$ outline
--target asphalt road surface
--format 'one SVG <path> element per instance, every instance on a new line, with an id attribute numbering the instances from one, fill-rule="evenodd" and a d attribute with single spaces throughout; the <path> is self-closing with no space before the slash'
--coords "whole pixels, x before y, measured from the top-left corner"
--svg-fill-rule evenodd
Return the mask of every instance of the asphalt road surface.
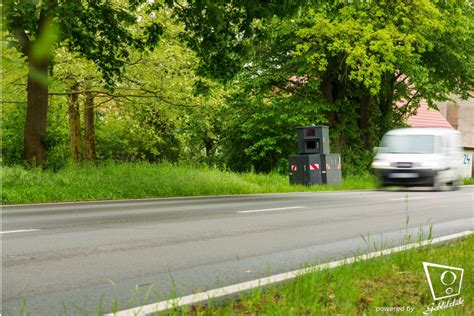
<path id="1" fill-rule="evenodd" d="M 27 310 L 32 315 L 52 315 L 111 312 L 113 308 L 124 309 L 173 297 L 233 284 L 300 268 L 306 264 L 315 264 L 374 250 L 368 247 L 361 235 L 386 248 L 397 246 L 408 232 L 415 241 L 422 230 L 426 236 L 431 224 L 434 237 L 473 229 L 474 212 L 474 186 L 465 186 L 461 190 L 450 192 L 400 191 L 361 191 L 254 195 L 227 197 L 173 199 L 134 201 L 58 204 L 3 207 L 2 240 L 2 304 L 3 315 L 15 315 Z"/>

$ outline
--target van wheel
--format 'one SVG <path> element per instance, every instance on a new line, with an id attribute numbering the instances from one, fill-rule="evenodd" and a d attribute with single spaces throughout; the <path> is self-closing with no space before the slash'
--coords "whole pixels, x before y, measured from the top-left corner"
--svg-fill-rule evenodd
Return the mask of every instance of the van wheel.
<path id="1" fill-rule="evenodd" d="M 448 183 L 449 188 L 454 191 L 457 190 L 459 190 L 462 183 L 463 182 L 459 179 L 452 181 Z"/>
<path id="2" fill-rule="evenodd" d="M 433 180 L 433 191 L 440 192 L 438 191 L 443 191 L 445 185 L 438 180 L 438 177 L 435 176 Z"/>

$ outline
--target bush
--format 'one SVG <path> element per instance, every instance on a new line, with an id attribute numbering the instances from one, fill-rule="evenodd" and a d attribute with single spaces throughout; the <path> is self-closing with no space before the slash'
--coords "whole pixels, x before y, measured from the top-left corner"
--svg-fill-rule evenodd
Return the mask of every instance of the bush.
<path id="1" fill-rule="evenodd" d="M 269 172 L 273 170 L 277 170 L 282 173 L 287 173 L 287 156 L 297 153 L 297 142 L 296 127 L 308 125 L 320 125 L 325 123 L 325 118 L 313 102 L 304 101 L 296 102 L 292 99 L 284 96 L 275 97 L 269 100 L 260 100 L 241 94 L 233 97 L 229 108 L 225 110 L 222 116 L 227 122 L 223 132 L 222 150 L 227 164 L 231 170 L 240 171 Z"/>

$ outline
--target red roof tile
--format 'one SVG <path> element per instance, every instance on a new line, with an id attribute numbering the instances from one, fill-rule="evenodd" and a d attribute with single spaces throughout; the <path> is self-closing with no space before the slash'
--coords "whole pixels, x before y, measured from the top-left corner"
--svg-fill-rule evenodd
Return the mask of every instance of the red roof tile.
<path id="1" fill-rule="evenodd" d="M 411 115 L 413 116 L 408 117 L 407 122 L 410 127 L 440 127 L 454 129 L 451 125 L 439 111 L 433 108 L 429 108 L 426 100 L 421 100 L 419 108 L 416 115 Z"/>

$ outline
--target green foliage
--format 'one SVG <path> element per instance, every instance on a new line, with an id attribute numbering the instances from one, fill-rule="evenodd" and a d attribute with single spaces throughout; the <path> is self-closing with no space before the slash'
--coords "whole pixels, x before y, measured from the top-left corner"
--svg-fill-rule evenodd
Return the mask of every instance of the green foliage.
<path id="1" fill-rule="evenodd" d="M 253 22 L 259 20 L 266 20 L 274 16 L 288 16 L 294 14 L 303 3 L 294 0 L 276 1 L 256 1 L 242 0 L 232 1 L 219 0 L 215 1 L 187 1 L 184 5 L 178 4 L 173 7 L 178 18 L 185 24 L 185 31 L 182 36 L 191 48 L 196 51 L 199 58 L 199 74 L 213 77 L 223 81 L 228 81 L 240 71 L 251 49 L 247 44 L 256 35 Z"/>
<path id="2" fill-rule="evenodd" d="M 433 99 L 447 98 L 447 93 L 456 93 L 465 94 L 473 83 L 472 71 L 473 65 L 473 8 L 467 1 L 453 2 L 435 2 L 427 1 L 393 1 L 389 3 L 359 3 L 355 5 L 338 6 L 330 10 L 322 8 L 310 11 L 304 18 L 309 23 L 309 27 L 301 28 L 296 35 L 304 41 L 296 46 L 296 53 L 303 55 L 308 63 L 306 73 L 320 76 L 326 71 L 343 71 L 347 81 L 361 84 L 372 95 L 377 96 L 382 88 L 385 73 L 401 73 L 410 80 L 396 83 L 404 86 L 395 88 L 401 94 L 394 99 L 410 97 L 408 86 L 420 91 L 424 98 Z M 334 61 L 338 63 L 337 70 Z"/>
<path id="3" fill-rule="evenodd" d="M 4 103 L 3 120 L 3 162 L 9 165 L 21 163 L 23 143 L 21 132 L 24 125 L 26 69 L 22 39 L 31 42 L 37 56 L 49 54 L 52 61 L 49 81 L 50 105 L 46 142 L 50 153 L 46 166 L 54 171 L 69 164 L 69 155 L 66 95 L 77 81 L 81 90 L 95 90 L 97 154 L 101 160 L 196 162 L 242 171 L 269 172 L 273 170 L 287 173 L 287 156 L 296 152 L 296 126 L 316 124 L 330 125 L 331 151 L 343 153 L 343 173 L 350 174 L 367 170 L 372 156 L 371 148 L 386 130 L 404 124 L 407 115 L 415 110 L 422 96 L 432 102 L 443 99 L 453 93 L 465 96 L 473 85 L 473 8 L 465 1 L 346 1 L 197 1 L 177 2 L 171 1 L 48 1 L 6 1 L 4 7 L 7 37 L 23 55 L 8 48 L 3 57 L 3 101 L 16 103 Z M 37 33 L 41 11 L 51 18 L 44 32 Z M 401 100 L 410 100 L 404 108 L 394 105 Z"/>
<path id="4" fill-rule="evenodd" d="M 152 16 L 143 15 L 141 22 L 146 24 L 150 20 L 155 20 L 166 26 L 166 32 L 162 34 L 160 47 L 152 52 L 143 53 L 135 49 L 131 50 L 130 59 L 137 61 L 124 67 L 126 74 L 115 88 L 115 92 L 106 92 L 100 80 L 100 74 L 93 63 L 70 52 L 64 47 L 56 48 L 54 69 L 49 85 L 50 91 L 47 142 L 49 154 L 45 167 L 55 170 L 70 163 L 69 159 L 67 98 L 72 86 L 77 83 L 76 90 L 104 91 L 95 94 L 96 126 L 96 142 L 98 158 L 103 160 L 148 161 L 176 161 L 180 160 L 201 161 L 208 159 L 204 149 L 208 143 L 214 143 L 218 133 L 212 131 L 216 123 L 215 109 L 222 103 L 221 87 L 195 75 L 193 69 L 197 61 L 192 51 L 177 40 L 181 27 L 170 19 L 169 13 L 161 11 Z M 4 114 L 5 123 L 2 130 L 8 138 L 4 140 L 4 163 L 11 164 L 22 163 L 23 140 L 21 135 L 24 124 L 25 103 L 6 103 Z M 12 49 L 7 49 L 9 53 L 2 56 L 9 80 L 3 81 L 4 97 L 2 101 L 13 102 L 23 102 L 26 98 L 24 81 L 27 72 L 20 55 Z M 209 87 L 207 96 L 195 95 L 195 85 L 197 81 L 204 83 Z M 79 95 L 79 104 L 84 102 L 83 96 Z"/>
<path id="5" fill-rule="evenodd" d="M 60 1 L 48 0 L 39 2 L 26 0 L 18 1 L 9 0 L 3 4 L 3 17 L 13 46 L 26 56 L 55 57 L 50 55 L 61 42 L 71 52 L 77 53 L 85 58 L 94 62 L 96 67 L 100 70 L 107 85 L 112 88 L 114 78 L 119 78 L 124 65 L 128 60 L 131 48 L 139 50 L 154 46 L 163 32 L 163 26 L 156 21 L 149 21 L 145 24 L 138 24 L 134 12 L 141 4 L 143 12 L 150 13 L 154 10 L 159 10 L 161 6 L 159 0 L 152 3 L 144 0 L 122 1 L 82 1 L 78 0 L 66 1 Z"/>
<path id="6" fill-rule="evenodd" d="M 222 88 L 195 74 L 194 69 L 197 60 L 193 52 L 178 41 L 178 34 L 183 27 L 173 23 L 167 13 L 163 12 L 155 17 L 167 28 L 162 37 L 160 47 L 153 52 L 146 54 L 133 53 L 132 57 L 140 62 L 125 67 L 127 74 L 115 95 L 125 95 L 125 97 L 116 97 L 96 109 L 100 115 L 97 128 L 97 149 L 100 159 L 128 160 L 165 161 L 177 162 L 178 160 L 201 161 L 206 154 L 203 150 L 213 141 L 215 121 L 214 109 L 222 103 L 221 92 Z M 195 87 L 197 82 L 205 84 L 208 89 L 205 97 L 196 93 Z M 107 100 L 110 96 L 104 95 L 100 100 Z"/>
<path id="7" fill-rule="evenodd" d="M 24 126 L 24 122 L 26 111 L 26 103 L 11 103 L 3 105 L 2 138 L 2 162 L 6 165 L 24 164 L 23 147 L 23 139 L 22 130 Z M 53 170 L 57 170 L 65 166 L 69 163 L 69 145 L 67 127 L 64 123 L 65 112 L 55 105 L 52 108 L 48 117 L 49 130 L 46 139 L 44 140 L 49 152 L 48 158 L 46 162 L 45 167 Z"/>
<path id="8" fill-rule="evenodd" d="M 2 65 L 1 96 L 2 100 L 1 123 L 1 133 L 2 163 L 7 165 L 18 164 L 23 164 L 23 137 L 22 133 L 26 112 L 26 100 L 25 85 L 23 83 L 27 71 L 20 54 L 15 49 L 7 47 L 7 43 L 3 40 L 1 44 L 2 56 Z"/>
<path id="9" fill-rule="evenodd" d="M 330 131 L 330 138 L 332 142 L 331 151 L 341 153 L 342 159 L 342 167 L 343 175 L 351 174 L 355 175 L 360 173 L 369 171 L 373 156 L 373 151 L 365 147 L 364 140 L 364 136 L 365 132 L 358 124 L 359 115 L 356 108 L 353 103 L 347 101 L 345 102 L 339 102 L 334 112 L 341 120 L 335 125 L 331 126 Z M 344 139 L 344 144 L 337 147 L 333 145 L 340 139 Z M 375 143 L 378 143 L 378 139 L 376 135 L 373 135 Z M 373 115 L 373 117 L 379 117 L 378 113 Z"/>
<path id="10" fill-rule="evenodd" d="M 224 111 L 222 115 L 226 123 L 223 133 L 223 150 L 227 165 L 231 170 L 242 171 L 270 172 L 275 169 L 283 173 L 287 173 L 287 157 L 291 154 L 296 154 L 297 148 L 296 126 L 319 125 L 325 123 L 325 117 L 319 111 L 320 105 L 308 100 L 301 100 L 297 102 L 287 95 L 277 95 L 266 98 L 259 98 L 241 93 L 230 96 L 230 106 Z"/>
<path id="11" fill-rule="evenodd" d="M 3 67 L 2 94 L 2 161 L 4 165 L 24 164 L 23 147 L 24 146 L 23 131 L 26 113 L 26 85 L 24 84 L 27 74 L 27 69 L 22 58 L 19 53 L 12 48 L 6 47 L 5 42 L 2 42 L 4 53 L 2 56 Z M 55 170 L 62 168 L 69 163 L 69 141 L 68 137 L 67 114 L 66 108 L 63 106 L 64 98 L 55 99 L 51 97 L 50 110 L 48 116 L 48 133 L 44 141 L 50 153 L 46 162 L 45 167 Z M 59 88 L 61 83 L 57 81 L 48 83 L 55 89 Z"/>
<path id="12" fill-rule="evenodd" d="M 283 174 L 288 173 L 288 166 L 287 159 L 289 155 L 297 154 L 297 141 L 296 128 L 301 126 L 320 125 L 327 125 L 327 119 L 324 114 L 325 104 L 318 103 L 314 100 L 295 98 L 290 95 L 282 93 L 266 98 L 258 98 L 241 93 L 230 97 L 229 107 L 222 111 L 221 115 L 225 123 L 222 133 L 221 150 L 226 166 L 232 170 L 243 171 L 269 172 L 274 169 Z M 372 151 L 364 149 L 362 137 L 362 133 L 357 125 L 355 109 L 349 102 L 339 108 L 344 119 L 340 124 L 330 128 L 330 138 L 332 142 L 344 135 L 347 145 L 339 149 L 343 159 L 343 171 L 344 175 L 361 173 L 368 170 L 373 157 Z"/>
<path id="13" fill-rule="evenodd" d="M 310 10 L 300 10 L 296 16 L 253 21 L 254 33 L 259 35 L 246 42 L 253 55 L 246 62 L 246 67 L 232 84 L 242 89 L 232 97 L 227 114 L 230 130 L 237 129 L 235 135 L 226 136 L 227 159 L 230 165 L 238 170 L 250 170 L 267 171 L 279 164 L 274 161 L 286 156 L 290 152 L 288 144 L 284 144 L 278 137 L 289 137 L 295 122 L 324 122 L 330 125 L 333 152 L 342 152 L 345 170 L 351 173 L 368 169 L 372 155 L 371 149 L 387 130 L 404 124 L 408 114 L 418 107 L 421 98 L 425 98 L 430 103 L 448 98 L 450 93 L 465 95 L 473 85 L 474 33 L 472 7 L 465 2 L 452 2 L 448 4 L 428 1 L 412 1 L 333 3 L 312 6 Z M 284 110 L 286 104 L 292 104 L 301 111 L 290 113 Z M 299 120 L 296 113 L 310 113 L 311 120 Z M 280 122 L 288 124 L 288 130 L 282 131 L 279 127 Z M 405 100 L 406 106 L 396 106 L 397 102 Z M 275 133 L 267 132 L 275 126 Z M 253 106 L 241 106 L 250 102 Z M 456 38 L 456 43 L 447 37 Z M 312 113 L 307 111 L 312 104 Z M 241 112 L 242 108 L 253 109 Z M 456 20 L 451 27 L 451 19 Z M 455 67 L 446 68 L 447 64 Z M 269 100 L 268 105 L 262 100 Z"/>
<path id="14" fill-rule="evenodd" d="M 66 166 L 70 163 L 69 143 L 68 130 L 68 125 L 64 124 L 65 119 L 67 115 L 66 109 L 62 107 L 62 103 L 52 102 L 50 104 L 50 109 L 48 117 L 48 132 L 45 141 L 48 151 L 48 156 L 44 167 L 53 171 L 56 171 Z"/>
<path id="15" fill-rule="evenodd" d="M 128 113 L 128 118 L 109 118 L 103 124 L 98 126 L 97 143 L 98 158 L 105 160 L 115 160 L 134 161 L 138 160 L 153 161 L 165 161 L 177 162 L 182 148 L 182 142 L 179 137 L 181 136 L 176 132 L 179 121 L 175 117 L 171 117 L 159 109 L 142 109 L 131 111 L 128 109 L 123 112 Z"/>
<path id="16" fill-rule="evenodd" d="M 20 131 L 23 129 L 23 125 L 26 109 L 24 104 L 5 104 L 2 108 L 2 163 L 8 165 L 19 164 L 23 164 L 23 137 Z"/>

